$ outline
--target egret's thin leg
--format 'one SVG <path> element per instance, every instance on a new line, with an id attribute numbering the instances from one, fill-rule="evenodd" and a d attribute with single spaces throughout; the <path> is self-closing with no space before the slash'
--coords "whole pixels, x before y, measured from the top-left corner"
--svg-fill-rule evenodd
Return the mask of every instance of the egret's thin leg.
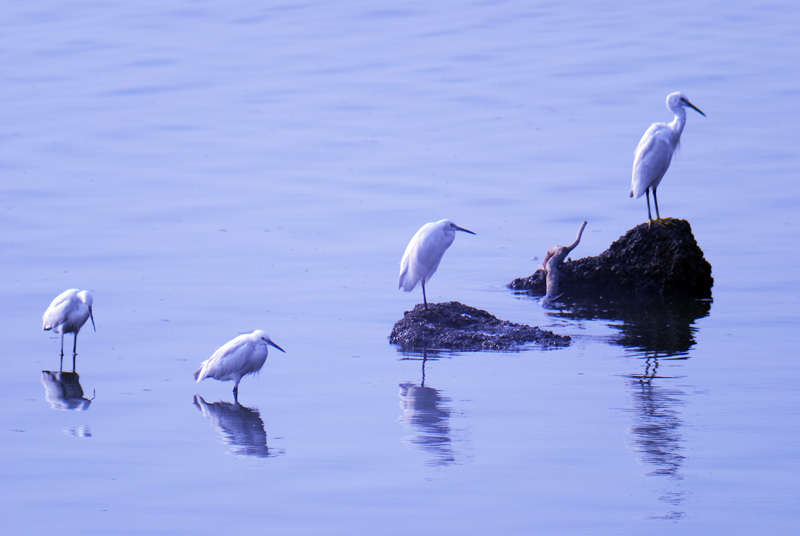
<path id="1" fill-rule="evenodd" d="M 64 351 L 63 353 L 63 344 L 64 334 L 62 330 L 61 335 L 61 356 L 63 360 Z"/>
<path id="2" fill-rule="evenodd" d="M 649 197 L 649 188 L 647 188 L 646 191 L 646 195 L 648 211 L 648 220 L 652 222 L 652 220 Z M 655 189 L 654 191 L 654 197 L 655 195 Z"/>
<path id="3" fill-rule="evenodd" d="M 654 199 L 655 207 L 657 214 L 657 220 L 661 220 L 658 207 L 657 199 L 656 188 L 653 188 Z"/>
<path id="4" fill-rule="evenodd" d="M 71 372 L 75 373 L 76 369 L 76 355 L 78 355 L 74 353 L 73 356 L 73 371 Z"/>
<path id="5" fill-rule="evenodd" d="M 427 309 L 427 304 L 425 286 L 425 282 L 423 278 L 422 282 L 423 298 L 424 304 L 424 308 Z"/>
<path id="6" fill-rule="evenodd" d="M 63 370 L 63 350 L 60 357 L 60 365 L 59 372 L 62 372 Z"/>
<path id="7" fill-rule="evenodd" d="M 78 332 L 77 330 L 74 334 L 74 340 L 73 351 L 73 355 L 76 355 L 77 351 L 76 352 L 77 340 Z"/>
<path id="8" fill-rule="evenodd" d="M 235 403 L 238 403 L 238 382 L 237 380 L 233 389 L 234 399 Z"/>

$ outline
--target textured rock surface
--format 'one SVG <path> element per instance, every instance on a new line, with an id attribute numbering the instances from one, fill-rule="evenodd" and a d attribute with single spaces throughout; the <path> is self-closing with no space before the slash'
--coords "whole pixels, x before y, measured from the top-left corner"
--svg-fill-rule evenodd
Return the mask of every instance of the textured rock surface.
<path id="1" fill-rule="evenodd" d="M 502 350 L 530 343 L 546 346 L 568 346 L 571 337 L 558 335 L 535 327 L 499 320 L 488 312 L 455 302 L 429 304 L 427 310 L 420 304 L 411 311 L 407 311 L 402 319 L 396 323 L 389 337 L 390 342 L 399 346 L 402 350 L 416 351 L 427 349 L 440 349 L 458 351 Z"/>
<path id="2" fill-rule="evenodd" d="M 706 260 L 694 237 L 688 221 L 668 218 L 665 224 L 642 224 L 629 231 L 598 256 L 566 261 L 560 267 L 560 292 L 565 294 L 598 293 L 614 295 L 633 295 L 658 297 L 681 296 L 696 298 L 710 298 L 713 281 L 710 264 Z M 528 290 L 535 294 L 545 295 L 546 289 L 546 278 L 543 270 L 539 270 L 531 276 L 514 280 L 508 286 L 515 290 Z"/>

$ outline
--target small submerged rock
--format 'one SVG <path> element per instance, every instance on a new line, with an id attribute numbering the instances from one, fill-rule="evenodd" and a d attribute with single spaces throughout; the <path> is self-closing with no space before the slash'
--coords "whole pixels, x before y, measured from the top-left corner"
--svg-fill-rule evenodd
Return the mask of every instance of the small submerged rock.
<path id="1" fill-rule="evenodd" d="M 520 346 L 529 343 L 535 343 L 542 346 L 567 346 L 570 342 L 570 336 L 563 336 L 531 326 L 500 320 L 486 311 L 478 309 L 453 301 L 454 302 L 428 304 L 427 310 L 420 303 L 411 311 L 407 311 L 402 319 L 396 323 L 389 337 L 390 343 L 399 345 L 403 350 L 410 351 L 429 349 L 441 349 L 459 351 L 502 350 Z"/>
<path id="2" fill-rule="evenodd" d="M 557 269 L 560 273 L 560 293 L 568 294 L 601 293 L 611 295 L 633 295 L 657 297 L 682 296 L 694 298 L 710 298 L 713 281 L 711 267 L 697 243 L 688 221 L 670 218 L 664 220 L 664 224 L 642 224 L 629 231 L 598 256 L 566 261 Z M 528 277 L 516 279 L 508 285 L 515 290 L 525 290 L 544 295 L 546 291 L 546 274 L 542 269 Z"/>

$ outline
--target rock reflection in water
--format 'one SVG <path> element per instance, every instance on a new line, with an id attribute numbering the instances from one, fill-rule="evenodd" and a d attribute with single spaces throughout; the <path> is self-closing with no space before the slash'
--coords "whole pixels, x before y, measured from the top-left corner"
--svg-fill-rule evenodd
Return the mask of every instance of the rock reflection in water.
<path id="1" fill-rule="evenodd" d="M 553 316 L 574 320 L 610 320 L 611 326 L 621 331 L 621 336 L 613 342 L 630 350 L 634 353 L 649 357 L 664 357 L 685 356 L 696 343 L 695 337 L 697 330 L 695 322 L 699 319 L 709 315 L 712 300 L 682 299 L 665 300 L 659 299 L 646 300 L 630 298 L 622 299 L 612 299 L 601 297 L 562 297 L 548 314 Z"/>
<path id="2" fill-rule="evenodd" d="M 416 446 L 433 455 L 427 465 L 448 465 L 456 462 L 456 458 L 451 436 L 452 432 L 450 424 L 451 409 L 448 404 L 452 401 L 449 397 L 442 396 L 439 390 L 425 386 L 425 364 L 428 358 L 423 358 L 422 371 L 422 381 L 420 385 L 409 382 L 401 383 L 399 395 L 402 414 L 399 420 L 411 434 L 403 438 L 407 443 Z"/>
<path id="3" fill-rule="evenodd" d="M 605 320 L 621 334 L 610 342 L 623 347 L 629 354 L 643 358 L 635 361 L 644 366 L 627 376 L 626 382 L 632 397 L 631 412 L 633 416 L 629 432 L 635 451 L 639 454 L 641 463 L 648 467 L 647 476 L 666 479 L 658 500 L 668 505 L 668 511 L 650 517 L 662 519 L 680 519 L 684 515 L 682 505 L 687 495 L 682 489 L 684 454 L 683 440 L 680 431 L 683 424 L 679 410 L 684 403 L 685 393 L 677 389 L 664 387 L 658 382 L 674 381 L 675 377 L 663 373 L 663 364 L 688 359 L 690 349 L 696 344 L 697 320 L 709 315 L 712 303 L 710 299 L 677 298 L 665 299 L 610 298 L 601 296 L 572 295 L 560 297 L 547 315 L 570 320 Z"/>
<path id="4" fill-rule="evenodd" d="M 208 403 L 200 395 L 195 395 L 193 403 L 204 415 L 210 419 L 212 425 L 219 433 L 224 443 L 231 446 L 230 452 L 237 455 L 253 456 L 262 458 L 273 457 L 284 453 L 275 449 L 270 449 L 267 444 L 267 437 L 263 421 L 257 410 L 243 406 L 237 402 L 222 402 Z"/>
<path id="5" fill-rule="evenodd" d="M 53 409 L 66 410 L 75 410 L 84 411 L 89 409 L 92 401 L 84 397 L 84 392 L 80 383 L 78 374 L 74 372 L 58 372 L 43 370 L 41 376 L 41 381 L 45 389 L 45 398 Z"/>

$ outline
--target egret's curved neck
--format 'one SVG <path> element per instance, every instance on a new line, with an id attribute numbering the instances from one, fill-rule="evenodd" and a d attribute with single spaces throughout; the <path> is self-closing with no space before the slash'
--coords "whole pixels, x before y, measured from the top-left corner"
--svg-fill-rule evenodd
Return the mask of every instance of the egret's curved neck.
<path id="1" fill-rule="evenodd" d="M 675 134 L 679 137 L 683 131 L 686 121 L 686 111 L 682 106 L 678 106 L 674 108 L 670 108 L 670 110 L 675 116 L 673 120 L 670 124 L 670 127 Z"/>

